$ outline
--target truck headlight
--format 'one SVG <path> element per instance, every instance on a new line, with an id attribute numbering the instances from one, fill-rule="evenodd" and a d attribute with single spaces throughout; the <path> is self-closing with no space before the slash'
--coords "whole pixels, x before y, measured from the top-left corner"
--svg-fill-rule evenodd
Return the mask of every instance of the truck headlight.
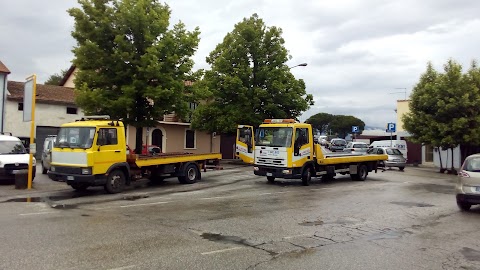
<path id="1" fill-rule="evenodd" d="M 90 175 L 92 171 L 91 168 L 82 168 L 82 175 Z"/>
<path id="2" fill-rule="evenodd" d="M 51 166 L 50 169 L 50 171 L 55 172 L 55 166 Z"/>
<path id="3" fill-rule="evenodd" d="M 285 174 L 292 174 L 292 170 L 283 170 L 282 173 Z"/>
<path id="4" fill-rule="evenodd" d="M 260 168 L 255 166 L 254 169 L 254 171 L 258 171 L 259 169 Z"/>

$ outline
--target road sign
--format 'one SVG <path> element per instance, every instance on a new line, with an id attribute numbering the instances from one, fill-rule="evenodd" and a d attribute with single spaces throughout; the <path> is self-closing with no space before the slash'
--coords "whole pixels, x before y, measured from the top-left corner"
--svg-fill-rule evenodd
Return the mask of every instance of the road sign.
<path id="1" fill-rule="evenodd" d="M 359 131 L 359 126 L 352 126 L 352 133 L 358 133 Z"/>
<path id="2" fill-rule="evenodd" d="M 34 97 L 33 96 L 35 91 L 34 90 L 35 85 L 34 84 L 34 78 L 33 76 L 28 78 L 24 85 L 24 89 L 23 110 L 23 122 L 28 122 L 32 121 L 32 117 L 33 101 Z"/>
<path id="3" fill-rule="evenodd" d="M 387 126 L 387 132 L 396 132 L 396 124 L 394 123 L 388 123 Z"/>

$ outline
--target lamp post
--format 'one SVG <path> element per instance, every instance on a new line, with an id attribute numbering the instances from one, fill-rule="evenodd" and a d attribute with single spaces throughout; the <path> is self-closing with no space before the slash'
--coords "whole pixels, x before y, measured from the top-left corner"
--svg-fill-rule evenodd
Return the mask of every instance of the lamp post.
<path id="1" fill-rule="evenodd" d="M 299 64 L 288 68 L 290 69 L 301 66 L 304 67 L 308 65 L 307 63 L 303 63 Z"/>

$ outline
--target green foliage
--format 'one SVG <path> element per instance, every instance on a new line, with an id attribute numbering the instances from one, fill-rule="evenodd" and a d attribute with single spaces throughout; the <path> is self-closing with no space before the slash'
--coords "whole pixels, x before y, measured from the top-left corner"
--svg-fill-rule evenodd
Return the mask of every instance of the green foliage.
<path id="1" fill-rule="evenodd" d="M 126 123 L 139 127 L 152 126 L 167 113 L 173 112 L 184 117 L 188 111 L 188 103 L 195 100 L 195 87 L 185 87 L 184 81 L 198 76 L 191 72 L 194 63 L 191 58 L 197 48 L 199 41 L 199 30 L 187 31 L 182 21 L 170 27 L 170 7 L 155 0 L 79 0 L 80 8 L 72 8 L 68 12 L 75 20 L 75 28 L 72 34 L 78 44 L 72 49 L 75 56 L 74 63 L 79 70 L 76 77 L 77 104 L 88 114 L 107 114 L 115 118 L 123 118 Z M 137 149 L 141 148 L 141 129 L 137 129 Z"/>
<path id="2" fill-rule="evenodd" d="M 411 97 L 410 108 L 410 112 L 403 117 L 404 126 L 407 131 L 412 134 L 412 138 L 415 142 L 432 145 L 443 149 L 454 148 L 460 144 L 467 145 L 480 145 L 480 112 L 478 109 L 480 106 L 480 70 L 474 61 L 467 73 L 462 73 L 462 66 L 453 60 L 449 60 L 444 66 L 443 74 L 435 71 L 429 62 L 427 70 L 421 77 L 414 89 Z M 452 170 L 453 168 L 453 158 L 452 160 Z"/>
<path id="3" fill-rule="evenodd" d="M 290 57 L 285 47 L 281 29 L 276 27 L 267 27 L 262 19 L 255 14 L 235 25 L 233 31 L 227 34 L 224 39 L 210 54 L 206 60 L 211 66 L 211 70 L 206 71 L 201 84 L 201 90 L 207 99 L 206 103 L 201 105 L 193 114 L 192 127 L 211 132 L 220 132 L 227 133 L 234 132 L 238 124 L 259 125 L 265 118 L 296 118 L 313 104 L 313 95 L 306 94 L 304 80 L 296 80 L 285 63 Z"/>
<path id="4" fill-rule="evenodd" d="M 317 129 L 321 134 L 327 133 L 329 126 L 332 121 L 334 117 L 333 115 L 326 113 L 318 113 L 314 115 L 313 115 L 306 120 L 305 122 L 311 124 L 313 128 Z"/>
<path id="5" fill-rule="evenodd" d="M 330 132 L 344 138 L 351 132 L 353 126 L 358 126 L 360 132 L 364 130 L 365 124 L 363 121 L 353 116 L 347 115 L 333 115 L 326 113 L 318 113 L 308 118 L 305 122 L 310 124 L 321 132 L 325 134 Z"/>
<path id="6" fill-rule="evenodd" d="M 55 73 L 50 76 L 44 83 L 46 85 L 56 85 L 58 86 L 68 71 L 68 69 L 63 69 L 59 72 L 61 73 Z"/>

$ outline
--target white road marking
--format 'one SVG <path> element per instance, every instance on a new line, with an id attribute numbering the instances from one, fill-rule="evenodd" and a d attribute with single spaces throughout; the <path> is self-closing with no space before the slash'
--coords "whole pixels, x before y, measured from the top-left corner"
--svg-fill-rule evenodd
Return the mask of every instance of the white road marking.
<path id="1" fill-rule="evenodd" d="M 258 194 L 258 196 L 265 195 L 270 195 L 274 193 L 260 193 L 262 194 Z"/>
<path id="2" fill-rule="evenodd" d="M 219 199 L 232 198 L 234 197 L 232 196 L 219 196 L 217 197 L 213 197 L 202 198 L 200 199 L 204 200 Z"/>
<path id="3" fill-rule="evenodd" d="M 125 266 L 116 268 L 112 268 L 108 270 L 121 270 L 130 269 L 136 266 L 137 265 L 128 265 L 130 266 Z"/>
<path id="4" fill-rule="evenodd" d="M 51 211 L 49 212 L 42 212 L 28 213 L 20 214 L 18 215 L 23 216 L 38 215 L 47 214 L 56 213 Z"/>
<path id="5" fill-rule="evenodd" d="M 157 202 L 149 203 L 139 204 L 123 205 L 119 207 L 124 208 L 133 207 L 142 206 L 147 206 L 152 205 L 167 204 L 171 202 L 172 201 L 165 201 L 167 202 L 163 201 L 165 202 Z"/>
<path id="6" fill-rule="evenodd" d="M 232 247 L 234 248 L 229 248 L 225 249 L 212 251 L 208 252 L 204 252 L 200 254 L 202 255 L 207 255 L 219 253 L 235 250 L 244 248 L 242 247 Z"/>

